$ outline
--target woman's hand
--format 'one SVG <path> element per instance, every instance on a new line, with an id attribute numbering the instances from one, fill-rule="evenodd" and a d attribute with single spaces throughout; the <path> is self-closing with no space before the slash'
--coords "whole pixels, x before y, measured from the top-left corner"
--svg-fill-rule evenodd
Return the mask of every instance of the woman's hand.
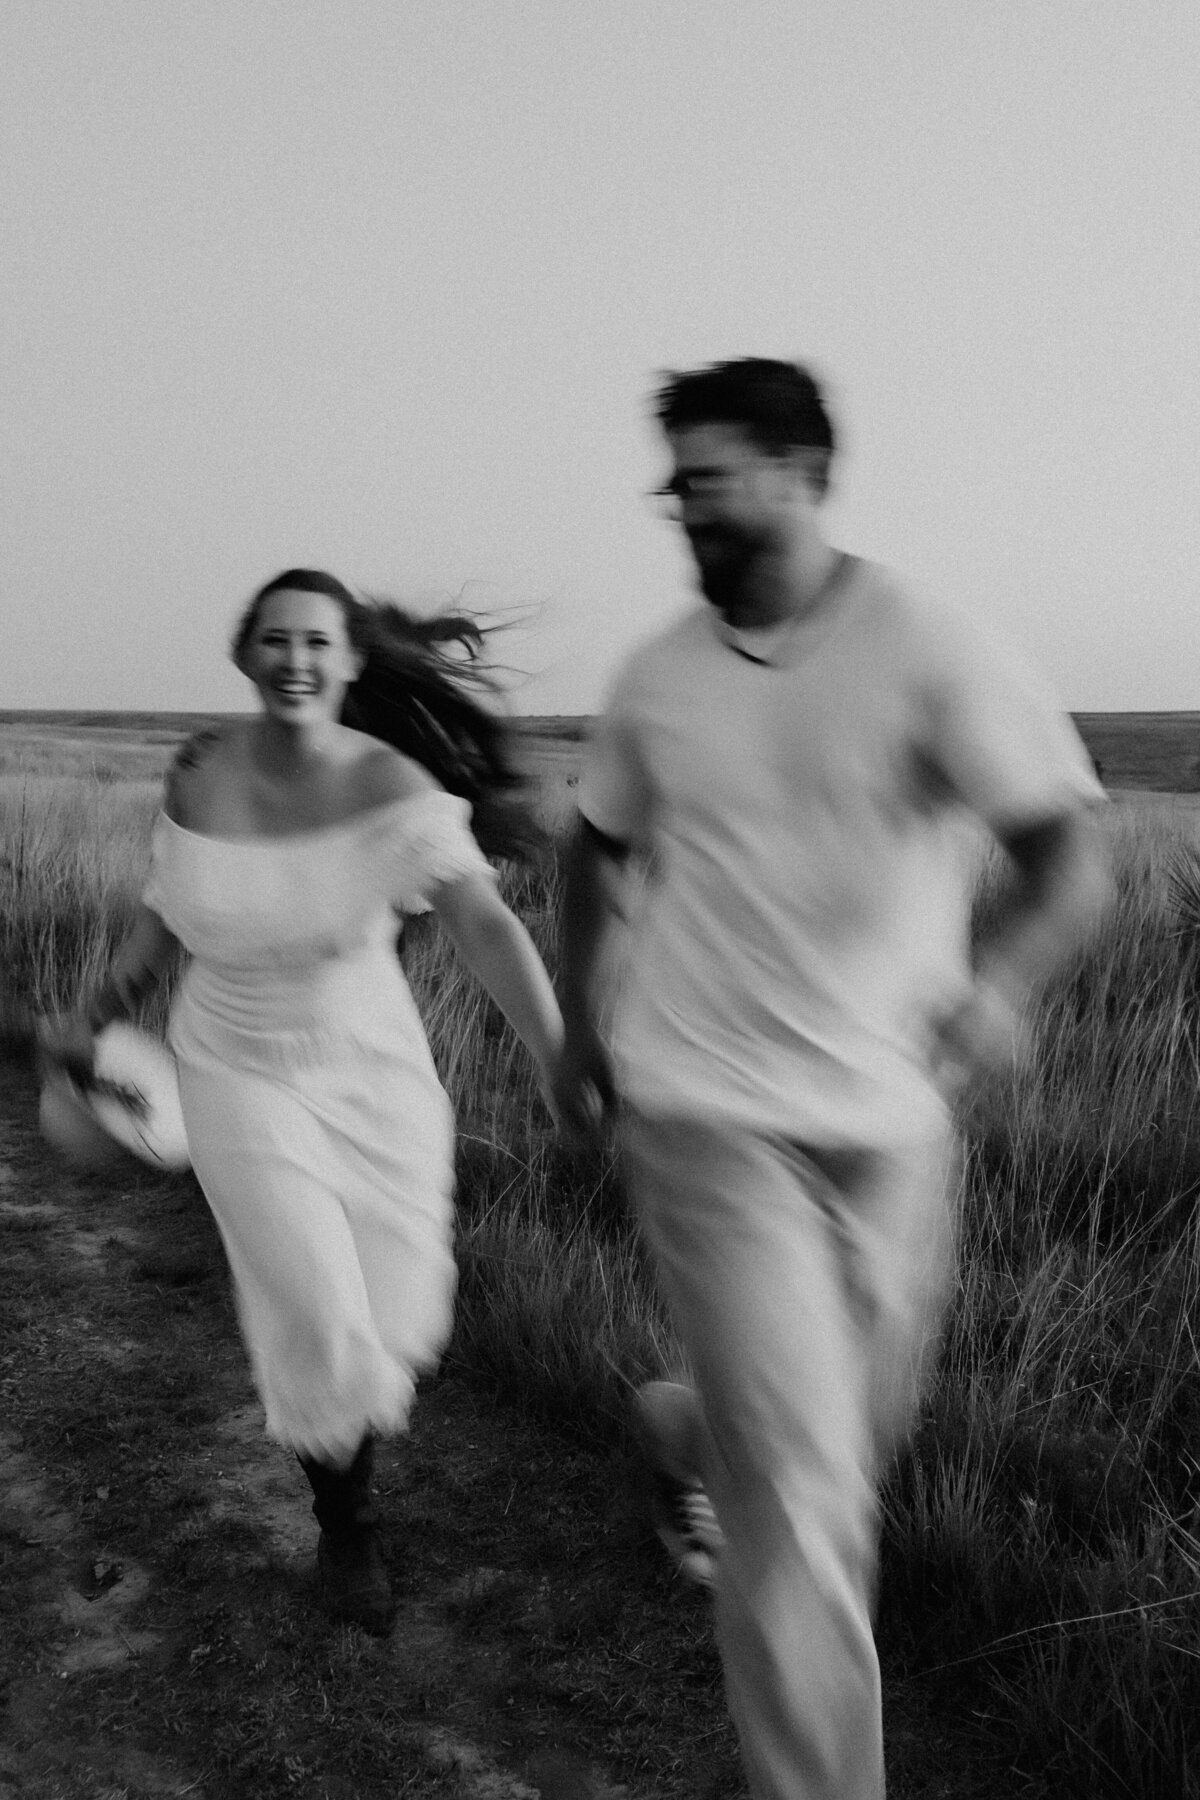
<path id="1" fill-rule="evenodd" d="M 615 1105 L 615 1084 L 609 1052 L 600 1034 L 588 1020 L 568 1024 L 565 1041 L 554 1074 L 554 1112 L 562 1128 L 572 1136 L 586 1141 L 600 1137 L 606 1116 Z"/>
<path id="2" fill-rule="evenodd" d="M 94 1081 L 95 1033 L 86 1016 L 76 1012 L 42 1016 L 36 1021 L 35 1030 L 39 1053 L 47 1062 L 62 1070 L 81 1085 L 88 1086 Z"/>

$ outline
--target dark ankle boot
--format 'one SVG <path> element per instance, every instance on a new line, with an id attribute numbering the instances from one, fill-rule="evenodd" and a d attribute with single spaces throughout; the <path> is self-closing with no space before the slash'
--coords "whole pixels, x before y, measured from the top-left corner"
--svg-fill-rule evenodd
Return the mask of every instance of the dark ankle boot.
<path id="1" fill-rule="evenodd" d="M 336 1620 L 356 1623 L 373 1635 L 386 1636 L 394 1622 L 395 1604 L 375 1532 L 377 1516 L 372 1497 L 373 1439 L 367 1435 L 349 1467 L 341 1470 L 303 1455 L 299 1459 L 315 1495 L 313 1512 L 321 1528 L 317 1554 L 318 1585 L 324 1610 Z"/>

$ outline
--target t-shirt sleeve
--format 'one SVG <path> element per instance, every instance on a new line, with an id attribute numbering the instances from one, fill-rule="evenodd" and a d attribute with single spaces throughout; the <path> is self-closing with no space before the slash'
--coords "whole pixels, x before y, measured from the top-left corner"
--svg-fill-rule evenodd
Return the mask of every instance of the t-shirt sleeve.
<path id="1" fill-rule="evenodd" d="M 941 617 L 931 631 L 926 662 L 932 673 L 927 690 L 928 753 L 955 797 L 1000 834 L 1105 799 L 1103 789 L 1076 728 L 1042 679 L 1010 649 L 963 619 Z"/>
<path id="2" fill-rule="evenodd" d="M 627 664 L 612 688 L 606 707 L 594 724 L 583 757 L 576 802 L 583 817 L 600 832 L 622 843 L 632 844 L 643 838 L 650 814 L 650 787 L 639 742 L 637 675 L 633 664 Z"/>
<path id="3" fill-rule="evenodd" d="M 476 873 L 496 881 L 496 873 L 480 848 L 470 828 L 471 807 L 468 801 L 438 789 L 419 796 L 404 808 L 398 825 L 389 831 L 385 850 L 387 882 L 390 902 L 398 910 L 409 913 L 428 912 L 432 897 L 439 888 Z"/>

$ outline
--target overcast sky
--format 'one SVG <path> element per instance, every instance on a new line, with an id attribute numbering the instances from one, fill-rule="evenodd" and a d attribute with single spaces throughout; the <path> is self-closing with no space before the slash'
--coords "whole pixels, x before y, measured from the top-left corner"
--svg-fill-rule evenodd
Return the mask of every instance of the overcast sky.
<path id="1" fill-rule="evenodd" d="M 897 565 L 921 588 L 1000 624 L 1077 709 L 1200 708 L 1200 663 L 1200 8 L 1194 0 L 164 0 L 6 0 L 0 18 L 0 400 L 6 652 L 0 663 L 0 706 L 229 709 L 248 697 L 223 656 L 229 621 L 254 586 L 289 563 L 325 565 L 351 583 L 432 604 L 451 595 L 526 618 L 504 652 L 528 671 L 519 711 L 590 712 L 622 654 L 691 599 L 690 576 L 675 535 L 642 497 L 663 469 L 645 403 L 657 371 L 742 354 L 800 356 L 826 376 L 847 445 L 829 518 L 834 540 Z"/>

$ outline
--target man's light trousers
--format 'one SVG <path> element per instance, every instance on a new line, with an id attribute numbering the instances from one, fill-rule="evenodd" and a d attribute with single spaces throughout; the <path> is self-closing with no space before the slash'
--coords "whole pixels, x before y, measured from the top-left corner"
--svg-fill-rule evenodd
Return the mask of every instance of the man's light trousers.
<path id="1" fill-rule="evenodd" d="M 960 1165 L 948 1124 L 938 1140 L 887 1152 L 814 1150 L 708 1119 L 646 1119 L 630 1111 L 623 1130 L 628 1181 L 696 1387 L 695 1457 L 725 1537 L 716 1587 L 716 1625 L 731 1710 L 754 1800 L 880 1800 L 884 1787 L 879 1670 L 871 1626 L 878 1538 L 876 1485 L 881 1466 L 909 1430 L 950 1280 Z"/>

